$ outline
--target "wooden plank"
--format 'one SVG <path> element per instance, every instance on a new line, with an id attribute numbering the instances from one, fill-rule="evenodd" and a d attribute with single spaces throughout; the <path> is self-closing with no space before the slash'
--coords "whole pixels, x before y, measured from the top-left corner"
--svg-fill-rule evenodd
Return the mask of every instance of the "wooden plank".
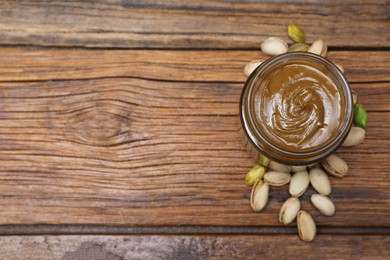
<path id="1" fill-rule="evenodd" d="M 0 124 L 0 207 L 8 209 L 0 212 L 0 224 L 92 224 L 115 225 L 180 225 L 273 226 L 278 225 L 277 216 L 282 203 L 288 196 L 287 187 L 272 190 L 269 204 L 262 214 L 251 213 L 248 198 L 249 190 L 243 182 L 245 174 L 255 162 L 246 152 L 237 133 L 238 127 L 237 106 L 242 84 L 164 82 L 127 78 L 108 78 L 108 79 L 6 83 L 1 83 Z M 390 220 L 390 140 L 386 125 L 390 125 L 390 112 L 369 112 L 370 121 L 365 142 L 356 148 L 340 150 L 341 155 L 350 164 L 350 175 L 343 179 L 332 178 L 333 192 L 331 196 L 336 203 L 337 213 L 331 218 L 320 216 L 310 204 L 309 199 L 312 190 L 303 196 L 303 208 L 311 211 L 320 225 L 335 226 L 389 226 Z M 363 103 L 373 97 L 362 95 L 361 99 Z M 379 103 L 378 110 L 382 109 L 385 103 Z M 373 111 L 377 110 L 372 101 Z"/>
<path id="2" fill-rule="evenodd" d="M 216 49 L 235 48 L 258 48 L 260 41 L 270 36 L 278 36 L 286 39 L 286 26 L 291 23 L 299 24 L 306 32 L 309 43 L 321 37 L 329 46 L 348 47 L 390 47 L 389 16 L 389 5 L 386 0 L 366 1 L 351 0 L 347 1 L 283 1 L 234 2 L 230 1 L 181 1 L 177 0 L 165 1 L 133 1 L 119 2 L 104 0 L 91 2 L 81 1 L 64 2 L 60 1 L 17 1 L 9 0 L 2 2 L 0 10 L 0 45 L 18 45 L 100 47 L 141 48 L 212 48 Z"/>
<path id="3" fill-rule="evenodd" d="M 192 81 L 244 82 L 246 78 L 242 72 L 247 62 L 256 59 L 265 59 L 270 58 L 259 51 L 171 51 L 113 50 L 109 51 L 91 50 L 26 50 L 9 48 L 11 49 L 0 49 L 0 81 L 22 81 L 72 79 L 83 79 L 109 77 L 139 77 L 159 80 Z M 351 82 L 377 82 L 390 81 L 390 51 L 361 51 L 357 52 L 347 51 L 335 51 L 328 54 L 329 59 L 341 65 L 345 68 L 347 79 Z"/>
<path id="4" fill-rule="evenodd" d="M 369 235 L 359 236 L 337 235 L 318 235 L 315 241 L 308 243 L 302 242 L 297 236 L 291 235 L 222 236 L 162 236 L 157 235 L 147 236 L 143 235 L 123 236 L 110 236 L 16 236 L 0 237 L 0 255 L 8 259 L 32 258 L 47 259 L 152 259 L 243 259 L 258 259 L 259 257 L 284 259 L 291 258 L 298 258 L 315 259 L 319 258 L 334 259 L 346 258 L 351 259 L 389 259 L 390 251 L 388 244 L 390 240 L 390 236 Z"/>

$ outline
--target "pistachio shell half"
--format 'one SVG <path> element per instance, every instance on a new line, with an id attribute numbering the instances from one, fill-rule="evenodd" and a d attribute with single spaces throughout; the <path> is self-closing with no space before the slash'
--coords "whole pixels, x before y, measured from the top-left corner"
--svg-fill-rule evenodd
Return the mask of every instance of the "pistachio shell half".
<path id="1" fill-rule="evenodd" d="M 365 131 L 363 128 L 357 127 L 352 127 L 347 137 L 343 143 L 342 146 L 346 147 L 355 146 L 363 142 L 365 137 Z"/>
<path id="2" fill-rule="evenodd" d="M 298 197 L 302 195 L 305 192 L 309 185 L 309 175 L 307 171 L 302 171 L 294 174 L 291 179 L 289 189 L 290 194 L 294 197 Z"/>
<path id="3" fill-rule="evenodd" d="M 335 212 L 335 207 L 333 203 L 330 198 L 321 194 L 313 194 L 311 197 L 311 201 L 315 208 L 317 208 L 323 215 L 328 216 L 333 216 Z"/>
<path id="4" fill-rule="evenodd" d="M 289 172 L 287 173 L 291 172 L 291 166 L 281 164 L 274 161 L 271 161 L 269 164 L 269 168 L 276 171 L 285 172 Z"/>
<path id="5" fill-rule="evenodd" d="M 275 37 L 271 37 L 262 42 L 261 46 L 261 50 L 266 54 L 274 56 L 282 54 L 287 52 L 288 48 L 288 46 L 286 42 L 279 38 Z"/>
<path id="6" fill-rule="evenodd" d="M 263 180 L 258 180 L 254 185 L 252 189 L 250 203 L 252 208 L 254 212 L 259 212 L 264 209 L 268 201 L 269 189 L 269 184 L 262 181 Z"/>
<path id="7" fill-rule="evenodd" d="M 264 181 L 268 183 L 272 186 L 282 186 L 290 182 L 291 176 L 291 174 L 290 173 L 274 171 L 268 171 L 264 176 Z"/>
<path id="8" fill-rule="evenodd" d="M 244 73 L 247 77 L 248 76 L 264 61 L 257 60 L 253 60 L 255 61 L 252 61 L 247 64 L 246 65 L 244 69 Z"/>
<path id="9" fill-rule="evenodd" d="M 299 237 L 304 241 L 313 241 L 316 235 L 316 225 L 313 219 L 309 213 L 305 211 L 302 210 L 298 212 L 297 218 L 297 222 Z"/>
<path id="10" fill-rule="evenodd" d="M 324 171 L 319 168 L 314 168 L 310 170 L 310 182 L 314 189 L 321 194 L 325 195 L 329 195 L 331 192 L 331 184 L 329 179 L 327 175 Z"/>
<path id="11" fill-rule="evenodd" d="M 279 215 L 279 221 L 285 225 L 287 225 L 291 223 L 296 217 L 299 211 L 301 206 L 299 198 L 291 197 L 287 200 L 286 200 L 281 209 Z"/>
<path id="12" fill-rule="evenodd" d="M 344 177 L 348 172 L 348 166 L 346 162 L 342 159 L 339 157 L 335 155 L 330 155 L 329 157 L 324 160 L 321 164 L 325 170 L 325 171 L 334 176 L 339 177 Z"/>

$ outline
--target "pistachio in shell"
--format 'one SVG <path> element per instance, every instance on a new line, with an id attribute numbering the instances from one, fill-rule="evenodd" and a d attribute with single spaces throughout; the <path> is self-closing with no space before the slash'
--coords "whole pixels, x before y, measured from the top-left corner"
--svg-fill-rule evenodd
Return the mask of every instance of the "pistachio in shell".
<path id="1" fill-rule="evenodd" d="M 331 184 L 329 179 L 327 175 L 322 169 L 318 168 L 314 168 L 310 170 L 310 182 L 314 189 L 319 193 L 325 195 L 329 195 L 331 192 Z"/>
<path id="2" fill-rule="evenodd" d="M 278 163 L 279 162 L 271 161 L 269 164 L 269 168 L 276 171 L 285 172 L 291 172 L 291 166 L 286 165 Z"/>
<path id="3" fill-rule="evenodd" d="M 275 37 L 271 37 L 262 42 L 261 46 L 261 50 L 266 54 L 273 56 L 274 56 L 286 53 L 288 49 L 288 46 L 286 42 L 279 38 Z"/>
<path id="4" fill-rule="evenodd" d="M 279 221 L 285 225 L 287 225 L 291 223 L 296 217 L 300 209 L 301 205 L 299 198 L 291 197 L 289 199 L 285 201 L 285 202 L 281 208 L 279 215 Z"/>
<path id="5" fill-rule="evenodd" d="M 245 68 L 244 69 L 244 73 L 247 77 L 248 76 L 259 66 L 260 66 L 263 61 L 257 60 L 253 60 L 255 61 L 252 61 L 246 64 Z"/>
<path id="6" fill-rule="evenodd" d="M 348 166 L 346 162 L 342 159 L 339 157 L 335 155 L 331 155 L 323 161 L 321 163 L 322 167 L 326 170 L 325 171 L 334 176 L 342 178 L 343 177 L 348 173 Z"/>
<path id="7" fill-rule="evenodd" d="M 315 40 L 317 41 L 313 42 L 311 46 L 309 47 L 308 52 L 309 52 L 326 57 L 327 51 L 327 45 L 321 40 Z"/>
<path id="8" fill-rule="evenodd" d="M 320 211 L 320 213 L 326 216 L 333 216 L 335 213 L 335 208 L 334 204 L 330 198 L 324 195 L 320 194 L 313 194 L 311 197 L 311 201 L 314 207 Z"/>
<path id="9" fill-rule="evenodd" d="M 300 172 L 294 173 L 290 181 L 289 188 L 289 193 L 294 197 L 299 197 L 305 192 L 309 185 L 310 181 L 308 172 L 306 170 Z"/>
<path id="10" fill-rule="evenodd" d="M 365 137 L 365 131 L 363 128 L 357 127 L 352 127 L 347 137 L 343 143 L 342 146 L 347 147 L 355 146 L 358 145 L 364 141 Z"/>
<path id="11" fill-rule="evenodd" d="M 268 201 L 269 191 L 269 184 L 262 181 L 263 180 L 258 180 L 254 185 L 252 188 L 251 194 L 250 205 L 254 212 L 259 212 L 264 209 Z"/>
<path id="12" fill-rule="evenodd" d="M 309 213 L 305 211 L 302 210 L 298 212 L 297 217 L 297 222 L 299 237 L 304 241 L 310 242 L 310 241 L 314 240 L 314 239 L 316 235 L 316 225 L 313 219 Z"/>
<path id="13" fill-rule="evenodd" d="M 268 171 L 264 176 L 264 181 L 268 183 L 272 186 L 282 186 L 289 183 L 291 178 L 291 174 L 290 173 L 274 171 Z"/>

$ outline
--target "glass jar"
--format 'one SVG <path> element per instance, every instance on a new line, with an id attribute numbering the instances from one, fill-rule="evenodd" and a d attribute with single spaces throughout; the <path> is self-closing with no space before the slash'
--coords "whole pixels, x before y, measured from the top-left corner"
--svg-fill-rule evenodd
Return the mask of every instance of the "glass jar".
<path id="1" fill-rule="evenodd" d="M 256 160 L 262 154 L 274 161 L 288 165 L 307 165 L 321 161 L 335 151 L 344 141 L 351 127 L 353 116 L 353 103 L 351 91 L 348 84 L 341 71 L 332 63 L 323 57 L 308 52 L 293 52 L 271 58 L 262 63 L 248 78 L 244 86 L 240 100 L 240 114 L 241 126 L 240 131 L 247 149 Z M 334 96 L 328 95 L 331 91 L 329 85 L 334 87 Z M 294 120 L 299 120 L 301 124 L 294 128 Z M 304 139 L 308 140 L 306 146 L 301 145 Z M 317 116 L 322 119 L 316 121 L 312 119 Z M 335 115 L 330 114 L 331 111 L 338 111 Z M 289 71 L 294 71 L 293 75 L 288 75 Z M 274 92 L 270 93 L 271 83 Z M 302 67 L 306 72 L 298 71 Z M 331 126 L 333 130 L 325 130 Z M 286 81 L 276 81 L 282 78 Z M 316 129 L 322 132 L 316 132 L 312 129 Z M 313 74 L 313 78 L 306 77 Z M 267 100 L 274 102 L 267 104 Z M 277 88 L 280 82 L 280 90 Z M 334 108 L 328 104 L 334 104 Z M 338 122 L 330 124 L 331 121 Z"/>

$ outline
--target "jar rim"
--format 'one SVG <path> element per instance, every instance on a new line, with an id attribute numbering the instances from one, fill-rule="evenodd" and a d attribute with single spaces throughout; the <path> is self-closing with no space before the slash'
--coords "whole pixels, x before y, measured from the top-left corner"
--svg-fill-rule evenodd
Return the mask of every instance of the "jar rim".
<path id="1" fill-rule="evenodd" d="M 338 148 L 344 141 L 352 125 L 353 113 L 353 103 L 352 94 L 349 85 L 342 72 L 332 63 L 328 60 L 316 54 L 304 52 L 292 52 L 273 57 L 267 60 L 257 67 L 254 72 L 250 75 L 245 83 L 241 94 L 240 103 L 240 116 L 241 124 L 248 139 L 260 153 L 265 155 L 271 159 L 286 164 L 297 165 L 310 164 L 318 162 L 324 159 Z M 338 134 L 316 149 L 305 151 L 295 151 L 284 149 L 273 144 L 259 130 L 255 125 L 253 111 L 251 111 L 250 102 L 254 94 L 254 89 L 259 80 L 260 76 L 278 65 L 287 61 L 291 64 L 298 61 L 315 62 L 324 66 L 332 75 L 339 90 L 340 94 L 344 96 L 345 104 L 345 116 L 338 129 Z"/>

